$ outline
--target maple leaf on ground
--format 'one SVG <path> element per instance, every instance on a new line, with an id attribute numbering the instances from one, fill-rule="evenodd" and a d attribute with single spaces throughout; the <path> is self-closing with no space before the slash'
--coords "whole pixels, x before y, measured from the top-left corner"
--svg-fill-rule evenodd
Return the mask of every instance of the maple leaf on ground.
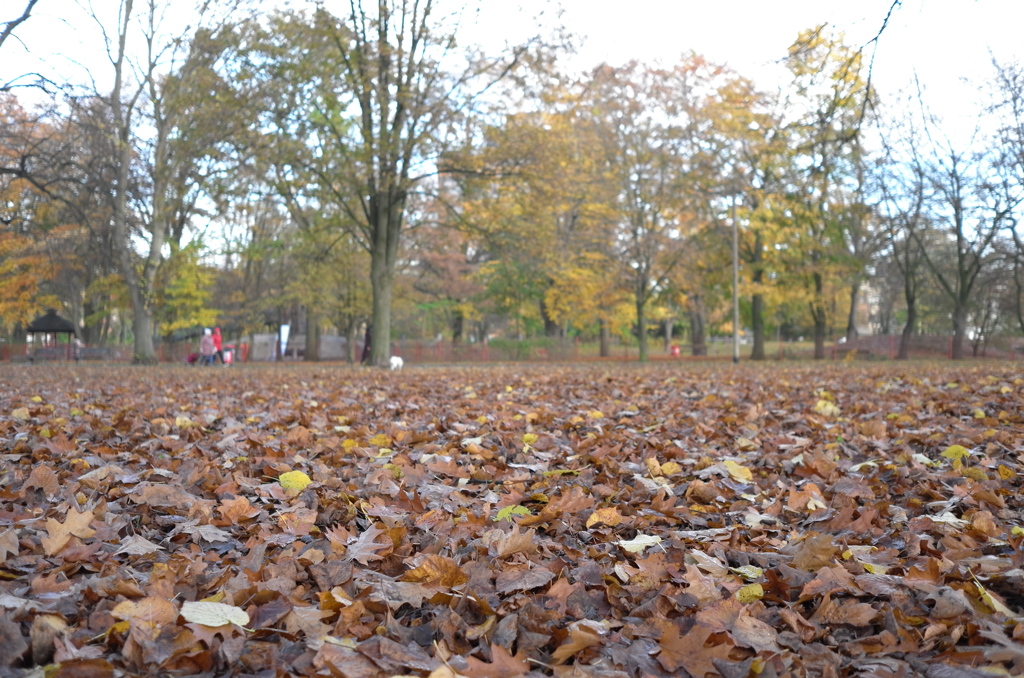
<path id="1" fill-rule="evenodd" d="M 556 664 L 561 664 L 576 654 L 588 648 L 599 644 L 602 642 L 600 637 L 596 631 L 584 625 L 574 623 L 569 626 L 569 636 L 563 644 L 556 648 L 552 655 Z"/>
<path id="2" fill-rule="evenodd" d="M 668 624 L 660 641 L 661 651 L 658 655 L 658 661 L 668 671 L 675 671 L 682 667 L 694 678 L 704 678 L 705 673 L 718 672 L 712 660 L 719 659 L 728 661 L 732 646 L 725 643 L 706 648 L 705 644 L 712 633 L 711 629 L 701 624 L 695 624 L 685 635 L 681 635 L 678 628 L 673 624 Z"/>
<path id="3" fill-rule="evenodd" d="M 829 534 L 812 533 L 800 543 L 792 561 L 792 568 L 814 572 L 830 564 L 832 558 L 839 549 L 832 545 L 833 536 Z"/>
<path id="4" fill-rule="evenodd" d="M 514 656 L 501 646 L 491 643 L 491 657 L 492 661 L 488 663 L 471 656 L 467 658 L 467 668 L 458 671 L 469 678 L 513 678 L 529 673 L 529 665 L 525 659 L 525 654 L 521 651 Z"/>
<path id="5" fill-rule="evenodd" d="M 536 537 L 536 530 L 530 529 L 524 533 L 520 532 L 518 526 L 513 525 L 508 533 L 498 530 L 491 530 L 484 534 L 483 541 L 487 545 L 490 555 L 503 558 L 519 553 L 532 553 L 537 550 Z"/>
<path id="6" fill-rule="evenodd" d="M 417 567 L 405 573 L 402 578 L 404 581 L 417 583 L 430 584 L 445 588 L 451 588 L 467 582 L 469 577 L 453 559 L 442 556 L 428 554 L 420 559 Z"/>
<path id="7" fill-rule="evenodd" d="M 221 513 L 225 520 L 237 523 L 243 520 L 254 518 L 259 515 L 260 511 L 258 507 L 252 506 L 248 498 L 243 496 L 238 496 L 228 499 L 221 500 L 221 505 L 216 509 Z"/>
<path id="8" fill-rule="evenodd" d="M 372 524 L 355 540 L 347 545 L 347 551 L 343 557 L 347 560 L 355 560 L 367 566 L 371 560 L 381 560 L 384 556 L 379 551 L 390 550 L 393 546 L 390 540 L 386 543 L 377 543 L 375 538 L 385 534 L 385 531 Z"/>
<path id="9" fill-rule="evenodd" d="M 56 496 L 60 490 L 60 483 L 56 473 L 49 466 L 43 465 L 39 465 L 34 468 L 22 487 L 22 491 L 26 491 L 33 487 L 41 489 L 47 497 Z"/>
<path id="10" fill-rule="evenodd" d="M 41 541 L 46 555 L 51 556 L 56 554 L 67 545 L 72 536 L 84 539 L 93 536 L 96 532 L 88 526 L 95 514 L 91 510 L 81 513 L 72 508 L 68 510 L 64 524 L 52 518 L 48 519 L 45 526 L 48 533 L 47 537 L 42 537 Z"/>

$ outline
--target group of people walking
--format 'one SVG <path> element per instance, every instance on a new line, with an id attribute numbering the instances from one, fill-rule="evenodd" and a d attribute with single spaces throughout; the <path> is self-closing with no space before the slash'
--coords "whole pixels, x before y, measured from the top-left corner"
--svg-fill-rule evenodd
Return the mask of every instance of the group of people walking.
<path id="1" fill-rule="evenodd" d="M 212 330 L 208 328 L 204 329 L 204 333 L 200 341 L 199 362 L 200 365 L 214 365 L 216 359 L 219 359 L 222 365 L 226 366 L 227 364 L 224 359 L 223 345 L 223 341 L 220 328 L 217 327 Z"/>

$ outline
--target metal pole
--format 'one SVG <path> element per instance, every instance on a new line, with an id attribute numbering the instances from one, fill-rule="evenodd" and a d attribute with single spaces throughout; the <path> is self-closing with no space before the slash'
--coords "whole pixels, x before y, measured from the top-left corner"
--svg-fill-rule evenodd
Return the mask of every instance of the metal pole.
<path id="1" fill-rule="evenodd" d="M 733 364 L 739 364 L 739 293 L 738 289 L 739 279 L 739 246 L 738 229 L 736 215 L 736 199 L 734 195 L 733 200 L 731 213 L 732 231 L 732 282 L 733 304 Z"/>

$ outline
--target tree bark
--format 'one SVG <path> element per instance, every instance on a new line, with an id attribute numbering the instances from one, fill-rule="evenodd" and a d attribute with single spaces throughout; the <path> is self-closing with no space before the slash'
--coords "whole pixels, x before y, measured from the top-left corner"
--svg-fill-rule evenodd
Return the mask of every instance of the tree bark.
<path id="1" fill-rule="evenodd" d="M 608 357 L 611 355 L 610 340 L 611 336 L 610 327 L 610 322 L 606 319 L 602 318 L 599 322 L 599 357 Z"/>
<path id="2" fill-rule="evenodd" d="M 766 359 L 765 342 L 766 344 L 764 316 L 764 300 L 763 295 L 759 293 L 754 293 L 751 298 L 753 345 L 750 357 L 753 360 L 757 360 L 762 361 Z M 754 281 L 756 285 L 761 282 L 762 271 L 759 270 L 754 273 Z"/>
<path id="3" fill-rule="evenodd" d="M 670 352 L 672 343 L 675 318 L 671 317 L 667 317 L 664 321 L 664 351 L 667 355 Z"/>
<path id="4" fill-rule="evenodd" d="M 639 361 L 643 363 L 648 361 L 649 355 L 646 326 L 646 304 L 638 298 L 636 301 L 637 325 L 637 332 L 639 352 Z"/>
<path id="5" fill-rule="evenodd" d="M 752 266 L 752 281 L 755 291 L 752 297 L 751 311 L 752 315 L 751 319 L 753 338 L 753 344 L 750 359 L 755 360 L 766 360 L 764 309 L 764 295 L 758 291 L 764 279 L 764 269 L 762 265 L 764 254 L 763 236 L 760 229 L 755 229 L 754 236 L 753 250 L 750 258 Z"/>
<path id="6" fill-rule="evenodd" d="M 450 321 L 450 326 L 452 333 L 452 339 L 453 349 L 457 349 L 462 345 L 465 325 L 465 317 L 461 310 L 455 310 Z"/>
<path id="7" fill-rule="evenodd" d="M 320 327 L 319 316 L 311 309 L 307 308 L 306 313 L 305 352 L 305 361 L 319 362 L 321 358 L 320 353 Z"/>
<path id="8" fill-rule="evenodd" d="M 953 312 L 953 328 L 954 330 L 951 357 L 955 360 L 959 360 L 964 358 L 964 343 L 966 338 L 967 324 L 967 305 L 959 300 Z"/>
<path id="9" fill-rule="evenodd" d="M 371 344 L 370 365 L 383 368 L 389 366 L 391 354 L 391 314 L 394 274 L 404 206 L 404 195 L 387 189 L 378 193 L 372 202 L 371 213 L 375 227 L 372 234 L 371 262 L 372 312 L 372 323 L 373 331 Z"/>
<path id="10" fill-rule="evenodd" d="M 693 356 L 707 356 L 706 333 L 706 329 L 704 319 L 704 307 L 702 295 L 691 295 L 689 302 L 689 313 L 691 333 L 691 352 Z"/>
<path id="11" fill-rule="evenodd" d="M 846 337 L 847 341 L 852 341 L 858 338 L 859 334 L 856 325 L 856 316 L 859 294 L 861 284 L 859 280 L 851 285 L 850 306 L 846 331 Z"/>
<path id="12" fill-rule="evenodd" d="M 912 338 L 915 331 L 917 315 L 916 300 L 916 291 L 910 286 L 909 281 L 905 280 L 905 290 L 904 292 L 907 309 L 907 320 L 902 332 L 899 351 L 896 359 L 904 360 L 909 359 L 909 354 Z"/>
<path id="13" fill-rule="evenodd" d="M 360 323 L 354 316 L 347 321 L 345 328 L 346 346 L 346 362 L 353 365 L 356 361 L 356 345 Z"/>
<path id="14" fill-rule="evenodd" d="M 371 260 L 372 312 L 372 323 L 373 331 L 371 336 L 369 361 L 371 365 L 378 367 L 385 367 L 390 361 L 391 308 L 392 304 L 393 276 L 393 268 L 388 266 L 386 262 L 375 256 Z"/>
<path id="15" fill-rule="evenodd" d="M 814 354 L 814 360 L 821 360 L 825 358 L 825 351 L 826 325 L 827 315 L 822 301 L 823 287 L 823 279 L 820 273 L 816 272 L 813 274 L 815 289 L 815 301 L 812 303 L 811 312 L 814 324 L 814 341 L 815 343 Z"/>

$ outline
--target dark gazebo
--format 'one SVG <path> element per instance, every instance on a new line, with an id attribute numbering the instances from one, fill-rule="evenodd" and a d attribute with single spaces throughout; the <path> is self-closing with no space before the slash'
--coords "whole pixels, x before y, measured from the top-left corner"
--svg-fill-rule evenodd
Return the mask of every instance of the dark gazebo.
<path id="1" fill-rule="evenodd" d="M 51 359 L 71 359 L 71 340 L 77 333 L 74 324 L 58 315 L 55 309 L 48 309 L 47 313 L 38 317 L 27 326 L 27 335 L 43 335 L 41 347 L 37 352 L 42 351 L 54 354 L 45 356 Z M 68 335 L 64 347 L 58 347 L 58 339 L 62 335 Z M 64 356 L 55 355 L 63 349 Z"/>

